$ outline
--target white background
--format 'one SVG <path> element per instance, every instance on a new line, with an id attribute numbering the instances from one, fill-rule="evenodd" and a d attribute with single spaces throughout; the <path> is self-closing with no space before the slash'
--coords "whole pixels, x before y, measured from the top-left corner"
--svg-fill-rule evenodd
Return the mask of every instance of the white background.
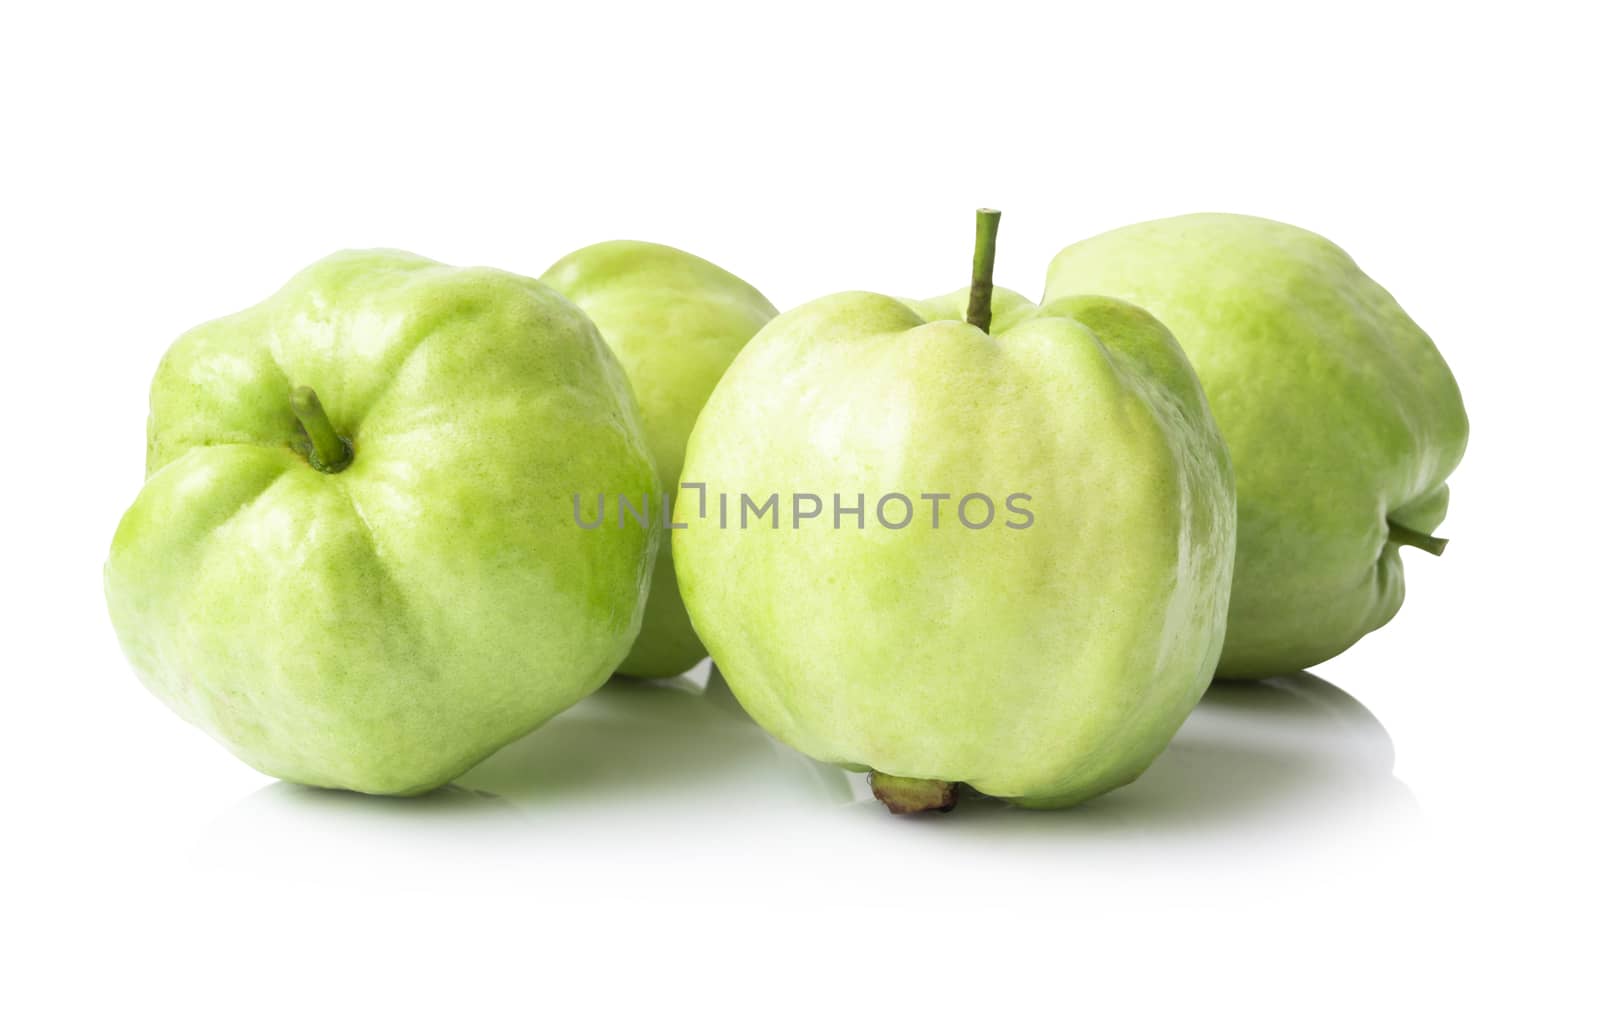
<path id="1" fill-rule="evenodd" d="M 5 963 L 0 1004 L 19 1010 L 146 1000 L 168 1009 L 656 1006 L 1021 1008 L 1403 1006 L 1444 999 L 1553 1009 L 1593 1001 L 1595 866 L 1593 445 L 1596 253 L 1593 35 L 1575 5 L 1235 4 L 807 4 L 487 5 L 443 1 L 424 6 L 8 5 L 0 23 L 5 478 L 3 723 Z M 141 485 L 145 386 L 165 346 L 186 327 L 262 299 L 302 265 L 339 247 L 383 245 L 535 274 L 573 247 L 618 236 L 665 241 L 718 261 L 784 306 L 847 287 L 926 296 L 964 284 L 974 206 L 1003 208 L 998 281 L 1037 296 L 1049 256 L 1067 242 L 1131 221 L 1198 210 L 1244 211 L 1305 225 L 1338 241 L 1432 333 L 1460 379 L 1474 430 L 1454 491 L 1443 559 L 1406 552 L 1410 597 L 1397 621 L 1307 677 L 1213 695 L 1143 782 L 1073 812 L 1035 815 L 974 805 L 941 819 L 898 821 L 860 800 L 861 786 L 776 745 L 701 683 L 605 690 L 435 797 L 401 803 L 295 789 L 255 774 L 146 694 L 120 656 L 102 604 L 99 571 L 116 520 Z"/>

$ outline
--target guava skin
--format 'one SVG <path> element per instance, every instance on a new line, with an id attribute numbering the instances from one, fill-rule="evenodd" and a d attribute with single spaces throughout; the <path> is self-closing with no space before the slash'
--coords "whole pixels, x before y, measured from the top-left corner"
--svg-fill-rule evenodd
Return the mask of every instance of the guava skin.
<path id="1" fill-rule="evenodd" d="M 1448 499 L 1446 481 L 1466 450 L 1468 423 L 1456 381 L 1433 343 L 1388 294 L 1334 244 L 1312 232 L 1264 219 L 1226 214 L 1199 214 L 1129 226 L 1061 250 L 1049 268 L 1046 299 L 1087 291 L 1120 297 L 1148 309 L 1173 331 L 1195 367 L 1234 459 L 1239 501 L 1238 549 L 1228 633 L 1217 676 L 1254 679 L 1300 671 L 1337 655 L 1394 617 L 1404 598 L 1404 577 L 1393 523 L 1429 535 L 1444 520 Z"/>
<path id="2" fill-rule="evenodd" d="M 707 483 L 707 520 L 691 496 L 676 504 L 678 578 L 690 615 L 738 700 L 771 734 L 818 760 L 902 778 L 958 782 L 1024 806 L 1059 808 L 1135 779 L 1171 739 L 1206 687 L 1221 646 L 1234 547 L 1235 508 L 1228 456 L 1193 373 L 1171 336 L 1149 313 L 1115 300 L 1081 297 L 1037 308 L 1015 293 L 996 289 L 991 334 L 961 320 L 967 290 L 917 304 L 857 291 L 823 298 L 779 315 L 745 348 L 712 395 L 689 441 L 684 481 Z M 718 494 L 763 496 L 818 493 L 827 504 L 823 517 L 794 526 L 784 505 L 778 525 L 718 526 Z M 874 517 L 880 495 L 907 494 L 917 507 L 908 526 L 890 531 Z M 958 499 L 975 492 L 996 502 L 996 521 L 975 531 L 959 522 Z M 851 507 L 865 493 L 866 527 L 847 516 L 833 528 L 832 495 Z M 1012 493 L 1028 493 L 1031 527 L 1005 508 Z M 949 493 L 936 529 L 924 493 Z"/>
<path id="3" fill-rule="evenodd" d="M 665 494 L 675 498 L 689 434 L 706 399 L 738 352 L 778 312 L 758 290 L 716 265 L 673 247 L 636 241 L 610 241 L 586 247 L 561 258 L 540 279 L 569 298 L 592 319 L 623 365 L 638 399 L 646 435 Z M 678 591 L 669 532 L 661 538 L 652 589 L 639 636 L 619 668 L 620 674 L 649 678 L 674 677 L 695 665 L 708 654 L 694 631 Z"/>
<path id="4" fill-rule="evenodd" d="M 602 685 L 625 653 L 639 626 L 658 532 L 635 525 L 584 530 L 573 521 L 573 496 L 580 493 L 591 514 L 597 493 L 660 494 L 625 374 L 589 320 L 564 298 L 534 280 L 483 268 L 454 268 L 398 251 L 351 251 L 318 262 L 254 308 L 190 330 L 167 351 L 151 387 L 146 484 L 117 529 L 104 575 L 108 608 L 123 648 L 149 689 L 256 769 L 290 781 L 375 794 L 414 795 L 440 786 Z M 312 387 L 352 452 L 347 468 L 332 473 L 312 466 L 306 433 L 291 410 L 291 390 Z"/>

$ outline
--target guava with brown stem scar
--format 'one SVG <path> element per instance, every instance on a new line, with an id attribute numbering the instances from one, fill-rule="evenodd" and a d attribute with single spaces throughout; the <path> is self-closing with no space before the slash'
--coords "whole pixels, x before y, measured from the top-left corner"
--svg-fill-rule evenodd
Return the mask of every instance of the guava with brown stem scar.
<path id="1" fill-rule="evenodd" d="M 680 588 L 691 618 L 735 696 L 769 733 L 818 760 L 873 773 L 875 792 L 899 813 L 949 808 L 958 783 L 1026 807 L 1070 806 L 1135 779 L 1165 747 L 1206 688 L 1221 645 L 1234 547 L 1235 514 L 1230 461 L 1193 371 L 1169 332 L 1146 311 L 1114 299 L 1086 296 L 1035 306 L 1016 293 L 991 287 L 998 212 L 980 212 L 972 285 L 925 303 L 854 291 L 819 299 L 777 316 L 744 348 L 709 399 L 689 441 L 683 481 L 704 483 L 710 496 L 803 492 L 881 503 L 897 495 L 922 508 L 883 523 L 783 515 L 749 526 L 703 520 L 693 502 L 678 502 L 674 538 Z M 1032 519 L 1002 513 L 983 525 L 981 511 L 953 517 L 958 500 L 971 495 L 1022 497 Z M 937 519 L 924 496 L 953 496 Z"/>

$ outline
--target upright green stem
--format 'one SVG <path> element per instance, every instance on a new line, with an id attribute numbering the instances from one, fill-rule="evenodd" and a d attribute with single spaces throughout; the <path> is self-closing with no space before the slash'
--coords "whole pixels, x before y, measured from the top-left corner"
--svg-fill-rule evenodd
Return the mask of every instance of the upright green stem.
<path id="1" fill-rule="evenodd" d="M 993 291 L 993 278 L 996 250 L 996 242 L 1001 212 L 990 209 L 979 209 L 976 214 L 976 234 L 971 284 L 966 319 L 968 323 L 988 333 L 992 320 L 991 308 Z"/>
<path id="2" fill-rule="evenodd" d="M 291 396 L 291 408 L 312 443 L 311 464 L 320 470 L 332 472 L 340 470 L 349 464 L 350 454 L 348 446 L 336 431 L 314 390 L 306 386 L 295 388 Z"/>
<path id="3" fill-rule="evenodd" d="M 1394 543 L 1418 548 L 1437 556 L 1442 555 L 1449 539 L 1438 538 L 1392 522 L 1388 522 L 1389 533 L 1388 538 Z"/>

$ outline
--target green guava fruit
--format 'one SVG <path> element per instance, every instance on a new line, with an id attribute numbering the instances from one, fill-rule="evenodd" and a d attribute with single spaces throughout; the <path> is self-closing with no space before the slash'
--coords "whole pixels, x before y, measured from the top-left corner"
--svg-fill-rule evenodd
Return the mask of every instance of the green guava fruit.
<path id="1" fill-rule="evenodd" d="M 563 257 L 540 280 L 567 296 L 593 320 L 627 372 L 640 407 L 646 435 L 666 496 L 675 496 L 689 434 L 704 403 L 730 363 L 749 339 L 778 312 L 758 290 L 712 263 L 672 247 L 636 241 L 610 241 L 586 247 Z M 669 531 L 661 538 L 652 587 L 639 636 L 618 670 L 621 674 L 640 677 L 668 677 L 680 674 L 702 660 L 707 653 L 693 629 L 677 588 Z"/>
<path id="2" fill-rule="evenodd" d="M 779 315 L 746 346 L 710 397 L 689 441 L 683 482 L 705 488 L 675 504 L 677 575 L 690 617 L 739 701 L 772 735 L 819 760 L 873 773 L 874 792 L 895 812 L 948 808 L 958 782 L 1027 807 L 1060 807 L 1106 792 L 1137 777 L 1170 740 L 1205 690 L 1221 646 L 1234 546 L 1235 507 L 1228 455 L 1191 368 L 1165 328 L 1144 310 L 1114 299 L 1081 296 L 1036 307 L 1016 293 L 991 290 L 995 213 L 982 213 L 972 289 L 918 304 L 858 291 L 825 297 Z"/>
<path id="3" fill-rule="evenodd" d="M 146 483 L 117 529 L 103 577 L 109 610 L 123 648 L 147 686 L 179 714 L 206 730 L 251 766 L 284 780 L 379 794 L 412 795 L 440 786 L 603 684 L 639 628 L 658 532 L 649 526 L 581 528 L 575 496 L 660 494 L 626 376 L 588 318 L 538 281 L 484 268 L 457 269 L 403 252 L 338 253 L 304 270 L 269 300 L 183 334 L 163 358 L 151 388 Z"/>
<path id="4" fill-rule="evenodd" d="M 1396 615 L 1405 594 L 1400 546 L 1442 552 L 1444 540 L 1431 535 L 1446 515 L 1447 479 L 1464 454 L 1469 426 L 1456 381 L 1434 344 L 1389 295 L 1334 244 L 1308 231 L 1268 220 L 1237 215 L 1197 214 L 1126 227 L 1068 246 L 1050 264 L 1046 300 L 1086 291 L 1128 299 L 1150 311 L 1173 331 L 1194 365 L 1231 452 L 1238 485 L 1238 548 L 1227 637 L 1217 674 L 1222 677 L 1264 677 L 1303 670 L 1339 654 Z"/>

